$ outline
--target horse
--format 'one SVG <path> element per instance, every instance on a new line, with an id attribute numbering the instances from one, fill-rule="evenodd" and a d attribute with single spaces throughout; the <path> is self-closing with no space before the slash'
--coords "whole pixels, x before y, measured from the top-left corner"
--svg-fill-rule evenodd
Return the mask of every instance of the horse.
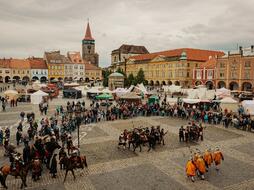
<path id="1" fill-rule="evenodd" d="M 42 164 L 41 160 L 37 159 L 34 159 L 31 163 L 32 175 L 32 179 L 35 181 L 39 180 L 40 177 L 42 172 Z"/>
<path id="2" fill-rule="evenodd" d="M 0 168 L 0 181 L 3 186 L 7 189 L 8 188 L 6 184 L 6 179 L 8 175 L 11 175 L 17 177 L 18 175 L 21 179 L 22 180 L 21 189 L 24 187 L 27 187 L 26 180 L 27 175 L 29 170 L 29 164 L 24 164 L 20 162 L 19 161 L 17 165 L 16 163 L 16 168 L 18 168 L 14 171 L 13 172 L 10 165 L 5 165 Z"/>
<path id="3" fill-rule="evenodd" d="M 68 158 L 67 156 L 63 157 L 62 157 L 59 162 L 60 165 L 64 165 L 64 169 L 66 170 L 65 174 L 64 181 L 65 182 L 68 172 L 71 171 L 75 181 L 76 178 L 74 173 L 74 169 L 82 168 L 83 170 L 84 166 L 87 167 L 88 167 L 86 159 L 86 156 L 76 156 L 75 158 L 73 157 Z"/>

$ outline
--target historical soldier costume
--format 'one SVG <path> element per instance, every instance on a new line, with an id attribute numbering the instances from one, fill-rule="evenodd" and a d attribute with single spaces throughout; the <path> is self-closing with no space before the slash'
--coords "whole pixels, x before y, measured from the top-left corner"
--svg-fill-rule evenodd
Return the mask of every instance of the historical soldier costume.
<path id="1" fill-rule="evenodd" d="M 201 155 L 199 155 L 196 161 L 196 165 L 198 172 L 198 174 L 201 178 L 203 181 L 205 179 L 204 175 L 206 171 L 205 161 L 204 160 Z"/>
<path id="2" fill-rule="evenodd" d="M 121 147 L 119 146 L 123 146 L 124 150 L 126 147 L 126 142 L 125 138 L 123 134 L 122 133 L 119 137 L 118 149 L 119 148 Z"/>
<path id="3" fill-rule="evenodd" d="M 196 168 L 197 170 L 195 163 L 193 162 L 193 158 L 190 158 L 187 163 L 186 166 L 186 173 L 187 177 L 191 178 L 192 182 L 196 181 L 194 179 L 194 178 L 196 174 Z"/>
<path id="4" fill-rule="evenodd" d="M 207 168 L 209 168 L 213 162 L 213 159 L 212 154 L 210 150 L 211 149 L 207 149 L 205 152 L 203 157 Z"/>
<path id="5" fill-rule="evenodd" d="M 217 146 L 216 150 L 213 155 L 214 163 L 215 161 L 216 170 L 219 170 L 219 165 L 221 164 L 221 160 L 224 160 L 223 154 L 222 153 Z"/>

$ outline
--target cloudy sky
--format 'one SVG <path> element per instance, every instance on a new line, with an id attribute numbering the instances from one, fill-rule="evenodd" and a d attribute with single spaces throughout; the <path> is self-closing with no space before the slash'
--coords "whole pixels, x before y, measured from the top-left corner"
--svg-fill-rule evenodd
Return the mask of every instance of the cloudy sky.
<path id="1" fill-rule="evenodd" d="M 87 18 L 89 18 L 93 36 L 96 40 L 96 50 L 100 56 L 100 66 L 106 66 L 110 64 L 110 54 L 112 50 L 117 48 L 122 44 L 127 44 L 144 45 L 150 52 L 159 51 L 182 47 L 204 48 L 209 49 L 227 50 L 236 49 L 237 45 L 249 46 L 254 44 L 254 0 L 89 0 L 8 0 L 0 0 L 0 57 L 11 57 L 24 58 L 30 56 L 38 56 L 42 57 L 44 51 L 55 50 L 60 49 L 64 54 L 68 51 L 81 51 L 81 41 L 84 35 Z"/>

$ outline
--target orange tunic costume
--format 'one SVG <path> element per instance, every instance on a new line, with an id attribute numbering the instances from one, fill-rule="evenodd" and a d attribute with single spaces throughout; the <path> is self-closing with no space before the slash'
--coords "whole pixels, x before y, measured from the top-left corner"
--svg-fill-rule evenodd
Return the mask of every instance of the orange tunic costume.
<path id="1" fill-rule="evenodd" d="M 206 171 L 205 162 L 203 158 L 201 157 L 199 157 L 196 162 L 196 166 L 198 170 L 201 174 L 204 174 Z"/>
<path id="2" fill-rule="evenodd" d="M 211 165 L 213 161 L 212 153 L 208 151 L 205 151 L 204 156 L 203 155 L 204 160 L 207 165 L 207 166 L 211 166 Z"/>
<path id="3" fill-rule="evenodd" d="M 196 167 L 192 160 L 189 160 L 186 165 L 186 173 L 188 177 L 191 177 L 196 175 Z"/>
<path id="4" fill-rule="evenodd" d="M 224 160 L 223 154 L 219 151 L 215 151 L 213 157 L 215 164 L 215 165 L 219 165 L 221 162 L 221 160 Z"/>

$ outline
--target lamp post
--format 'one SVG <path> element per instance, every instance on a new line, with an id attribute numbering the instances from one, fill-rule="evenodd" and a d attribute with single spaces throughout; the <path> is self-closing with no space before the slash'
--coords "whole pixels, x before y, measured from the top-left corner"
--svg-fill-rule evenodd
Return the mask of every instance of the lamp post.
<path id="1" fill-rule="evenodd" d="M 78 143 L 78 148 L 80 148 L 80 134 L 79 136 L 80 132 L 81 116 L 81 107 L 80 103 L 77 103 L 75 106 L 75 113 L 76 121 L 77 129 Z"/>

